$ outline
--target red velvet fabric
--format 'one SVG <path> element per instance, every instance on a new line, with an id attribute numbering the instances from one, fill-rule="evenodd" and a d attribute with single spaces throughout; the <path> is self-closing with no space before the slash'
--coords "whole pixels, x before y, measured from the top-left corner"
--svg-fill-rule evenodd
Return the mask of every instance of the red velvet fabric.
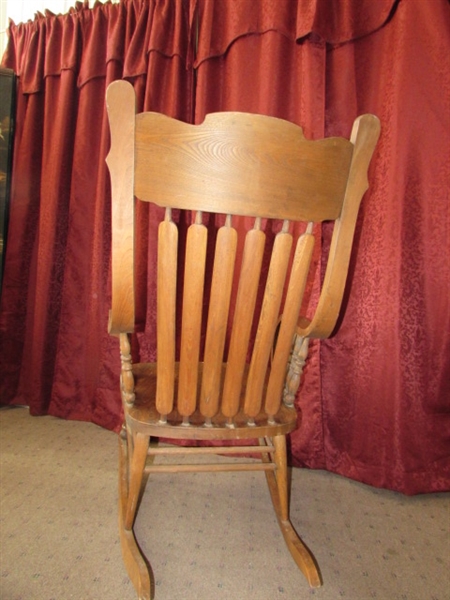
<path id="1" fill-rule="evenodd" d="M 373 111 L 382 120 L 382 136 L 371 170 L 371 188 L 363 202 L 342 317 L 332 340 L 313 343 L 300 398 L 304 424 L 291 438 L 293 464 L 328 469 L 373 485 L 411 493 L 450 489 L 450 264 L 449 174 L 450 8 L 447 0 L 248 0 L 123 0 L 119 5 L 99 4 L 91 11 L 80 4 L 70 15 L 41 17 L 25 25 L 12 25 L 10 42 L 3 63 L 19 73 L 18 108 L 10 227 L 0 318 L 1 402 L 28 404 L 32 413 L 89 420 L 115 430 L 120 426 L 121 414 L 116 375 L 117 343 L 105 333 L 109 303 L 109 184 L 104 162 L 108 147 L 108 130 L 104 106 L 105 86 L 115 78 L 128 77 L 137 89 L 139 109 L 156 110 L 192 122 L 215 110 L 248 110 L 286 118 L 302 125 L 307 136 L 348 135 L 355 115 Z M 151 303 L 146 307 L 154 281 L 154 245 L 151 233 L 139 249 L 140 323 L 134 349 L 145 359 L 153 356 Z M 153 209 L 141 208 L 140 226 L 154 228 Z M 195 16 L 199 22 L 198 49 L 194 58 Z M 320 275 L 320 246 L 315 254 L 318 267 L 312 298 Z M 324 226 L 322 245 L 326 252 L 330 232 Z"/>
<path id="2" fill-rule="evenodd" d="M 450 4 L 446 1 L 401 0 L 390 22 L 376 33 L 330 50 L 327 62 L 326 134 L 347 134 L 352 120 L 358 113 L 371 112 L 378 115 L 382 124 L 382 133 L 371 175 L 372 189 L 363 202 L 345 311 L 336 337 L 322 344 L 321 360 L 326 468 L 368 483 L 414 493 L 422 491 L 449 489 L 450 479 L 450 210 L 449 193 L 450 171 Z"/>
<path id="3" fill-rule="evenodd" d="M 190 0 L 198 11 L 200 25 L 196 65 L 208 59 L 225 55 L 230 46 L 239 38 L 251 35 L 260 35 L 272 31 L 292 41 L 301 40 L 306 37 L 314 38 L 332 44 L 343 43 L 370 34 L 383 26 L 395 8 L 396 0 L 377 0 L 376 4 L 371 0 L 235 0 L 231 3 L 227 0 Z"/>
<path id="4" fill-rule="evenodd" d="M 302 125 L 307 136 L 349 135 L 354 117 L 368 111 L 380 116 L 383 134 L 371 170 L 371 188 L 363 203 L 342 317 L 332 339 L 312 345 L 298 402 L 303 416 L 302 427 L 291 435 L 291 451 L 294 465 L 328 469 L 373 485 L 414 493 L 450 488 L 450 297 L 448 184 L 449 166 L 449 6 L 445 0 L 425 4 L 420 0 L 361 3 L 305 0 L 272 2 L 239 0 L 233 3 L 198 0 L 200 24 L 196 118 L 200 122 L 206 113 L 221 110 L 243 110 L 282 117 Z M 327 251 L 330 232 L 326 225 L 323 230 L 323 254 Z"/>
<path id="5" fill-rule="evenodd" d="M 107 334 L 107 321 L 110 304 L 109 266 L 110 254 L 110 192 L 105 160 L 109 146 L 109 130 L 105 108 L 105 90 L 110 81 L 124 77 L 132 81 L 137 92 L 139 109 L 160 111 L 180 119 L 189 120 L 192 114 L 193 72 L 186 69 L 189 46 L 189 6 L 181 0 L 126 0 L 118 4 L 98 4 L 91 11 L 80 4 L 68 15 L 39 17 L 33 22 L 10 27 L 10 40 L 3 63 L 18 73 L 17 111 L 10 222 L 0 318 L 1 394 L 2 403 L 28 404 L 32 415 L 49 414 L 64 418 L 86 420 L 117 430 L 121 423 L 121 405 L 118 393 L 118 342 Z M 154 251 L 151 242 L 140 249 L 140 265 L 145 264 Z M 154 222 L 145 206 L 140 213 L 141 227 L 146 228 L 145 221 Z"/>

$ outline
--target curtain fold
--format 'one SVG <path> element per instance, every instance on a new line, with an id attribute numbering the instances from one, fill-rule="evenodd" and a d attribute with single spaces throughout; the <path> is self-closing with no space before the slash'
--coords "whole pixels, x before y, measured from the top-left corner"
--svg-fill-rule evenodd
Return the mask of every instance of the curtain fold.
<path id="1" fill-rule="evenodd" d="M 105 108 L 105 90 L 111 81 L 125 76 L 132 81 L 137 91 L 139 110 L 157 110 L 183 120 L 190 120 L 192 112 L 192 72 L 187 69 L 189 20 L 188 5 L 182 0 L 123 1 L 118 4 L 98 4 L 92 9 L 79 5 L 67 15 L 38 16 L 33 22 L 10 27 L 10 40 L 3 64 L 15 70 L 18 76 L 17 113 L 10 219 L 0 318 L 0 354 L 2 361 L 1 398 L 4 403 L 28 404 L 32 415 L 48 414 L 65 418 L 89 420 L 117 431 L 121 425 L 121 405 L 118 394 L 116 341 L 107 334 L 107 316 L 110 305 L 109 282 L 110 238 L 110 192 L 105 160 L 109 146 L 109 131 Z M 151 240 L 140 252 L 141 263 L 153 258 L 154 246 Z M 143 210 L 140 220 L 151 219 L 147 211 Z M 142 289 L 147 290 L 147 281 L 142 281 Z M 172 34 L 161 36 L 161 29 Z"/>
<path id="2" fill-rule="evenodd" d="M 342 317 L 332 340 L 313 345 L 303 379 L 299 402 L 303 417 L 302 426 L 291 435 L 291 452 L 294 465 L 328 469 L 373 485 L 413 493 L 444 490 L 450 488 L 450 446 L 449 257 L 450 253 L 448 185 L 449 163 L 449 6 L 447 0 L 425 3 L 418 0 L 370 3 L 291 0 L 232 3 L 197 0 L 200 16 L 196 121 L 202 120 L 204 113 L 221 110 L 246 110 L 286 118 L 303 126 L 307 136 L 349 135 L 354 117 L 370 111 L 382 118 L 382 138 L 371 169 L 371 188 L 363 202 Z M 323 254 L 327 251 L 330 233 L 327 224 L 323 227 Z"/>
<path id="3" fill-rule="evenodd" d="M 448 489 L 450 484 L 450 204 L 449 200 L 450 158 L 450 6 L 447 0 L 428 2 L 410 0 L 399 2 L 394 18 L 376 33 L 353 42 L 330 49 L 327 62 L 326 135 L 347 135 L 355 115 L 367 112 L 377 114 L 381 120 L 382 132 L 371 175 L 371 189 L 363 201 L 346 306 L 337 335 L 323 344 L 321 360 L 326 468 L 374 485 L 403 490 L 409 493 Z"/>
<path id="4" fill-rule="evenodd" d="M 192 0 L 199 13 L 200 31 L 196 61 L 197 66 L 205 60 L 224 55 L 233 43 L 240 38 L 249 35 L 258 35 L 273 31 L 294 42 L 309 36 L 331 44 L 339 44 L 365 36 L 382 27 L 392 15 L 399 0 L 379 0 L 375 3 L 371 0 L 348 1 L 330 0 L 235 0 L 231 3 L 227 0 Z"/>
<path id="5" fill-rule="evenodd" d="M 156 110 L 190 122 L 200 122 L 209 111 L 240 110 L 277 116 L 301 124 L 308 138 L 349 134 L 354 117 L 371 111 L 381 118 L 382 135 L 370 172 L 371 189 L 363 200 L 342 315 L 332 339 L 312 345 L 299 397 L 303 426 L 290 437 L 293 465 L 328 469 L 370 484 L 413 494 L 450 489 L 450 223 L 448 189 L 449 176 L 450 8 L 448 0 L 214 0 L 122 0 L 119 4 L 99 3 L 91 10 L 80 3 L 67 15 L 42 15 L 27 24 L 12 25 L 3 64 L 18 73 L 18 95 L 10 222 L 0 316 L 1 402 L 28 404 L 32 413 L 89 420 L 117 431 L 121 423 L 115 342 L 106 332 L 109 297 L 109 182 L 105 162 L 109 141 L 104 99 L 107 84 L 117 78 L 128 78 L 137 90 L 138 110 Z M 133 349 L 144 359 L 154 358 L 153 329 L 155 307 L 151 301 L 155 275 L 155 207 L 139 206 L 139 227 L 149 232 L 138 252 L 139 326 Z M 327 225 L 322 226 L 322 243 L 316 249 L 317 274 L 309 292 L 313 303 L 321 274 L 321 255 L 327 251 L 330 233 Z"/>

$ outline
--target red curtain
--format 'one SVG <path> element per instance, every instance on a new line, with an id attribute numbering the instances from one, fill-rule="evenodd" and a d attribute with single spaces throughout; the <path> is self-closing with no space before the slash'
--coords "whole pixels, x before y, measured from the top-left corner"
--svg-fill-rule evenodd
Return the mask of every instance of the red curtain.
<path id="1" fill-rule="evenodd" d="M 105 162 L 109 144 L 109 131 L 105 109 L 105 90 L 110 81 L 124 77 L 133 82 L 138 95 L 139 110 L 157 110 L 183 120 L 192 119 L 192 70 L 186 69 L 190 46 L 189 7 L 183 0 L 125 0 L 118 4 L 98 4 L 91 10 L 78 3 L 77 8 L 65 16 L 39 15 L 33 22 L 10 27 L 10 38 L 3 64 L 18 73 L 17 112 L 9 230 L 0 315 L 1 397 L 3 403 L 27 404 L 32 415 L 50 414 L 59 417 L 92 421 L 112 429 L 120 428 L 121 406 L 117 391 L 117 342 L 106 333 L 109 306 L 110 206 L 109 182 Z M 154 248 L 151 243 L 140 248 L 141 265 Z M 144 207 L 139 220 L 153 221 Z"/>
<path id="2" fill-rule="evenodd" d="M 197 63 L 196 118 L 200 122 L 206 113 L 221 110 L 243 110 L 282 117 L 302 125 L 307 136 L 349 135 L 354 117 L 368 111 L 380 116 L 383 135 L 370 172 L 371 189 L 364 199 L 342 317 L 332 339 L 312 345 L 299 398 L 303 424 L 290 438 L 294 465 L 328 469 L 373 485 L 413 493 L 444 490 L 450 487 L 450 258 L 448 182 L 449 172 L 450 11 L 447 0 L 383 0 L 366 2 L 318 0 L 250 0 L 218 1 L 198 0 L 200 29 Z M 330 231 L 324 225 L 322 242 L 325 255 Z"/>
<path id="3" fill-rule="evenodd" d="M 363 204 L 345 312 L 336 338 L 324 343 L 321 356 L 326 468 L 365 482 L 413 493 L 448 489 L 450 481 L 450 210 L 449 193 L 450 171 L 450 6 L 447 0 L 400 0 L 386 25 L 373 34 L 331 49 L 327 61 L 326 134 L 347 134 L 352 120 L 359 113 L 374 112 L 382 122 L 382 133 L 372 177 L 372 187 Z"/>
<path id="4" fill-rule="evenodd" d="M 448 182 L 449 174 L 450 7 L 447 0 L 218 0 L 123 1 L 117 5 L 98 5 L 92 10 L 79 6 L 68 17 L 41 16 L 31 24 L 11 27 L 11 37 L 4 63 L 19 74 L 18 110 L 10 228 L 0 320 L 2 371 L 2 402 L 29 404 L 32 413 L 90 420 L 116 430 L 120 425 L 120 408 L 117 394 L 115 342 L 107 336 L 109 233 L 109 186 L 104 164 L 109 141 L 103 101 L 106 85 L 115 78 L 129 77 L 138 92 L 139 109 L 158 110 L 187 121 L 201 121 L 208 111 L 243 110 L 274 115 L 302 124 L 307 136 L 349 135 L 354 116 L 368 111 L 380 116 L 383 132 L 370 174 L 371 190 L 364 198 L 342 317 L 332 340 L 313 344 L 299 400 L 304 424 L 290 439 L 294 465 L 328 469 L 364 482 L 409 493 L 450 489 L 450 259 Z M 152 294 L 153 263 L 152 233 L 140 249 L 140 282 Z M 148 326 L 137 334 L 136 349 L 145 359 L 154 353 Z M 198 17 L 198 45 L 195 65 L 196 85 L 194 94 L 192 58 L 194 15 Z M 155 226 L 151 211 L 141 209 L 142 228 Z M 152 303 L 144 314 L 144 301 L 137 309 L 143 321 L 152 314 Z M 325 253 L 330 234 L 326 225 L 321 234 Z M 316 255 L 320 279 L 320 246 Z"/>

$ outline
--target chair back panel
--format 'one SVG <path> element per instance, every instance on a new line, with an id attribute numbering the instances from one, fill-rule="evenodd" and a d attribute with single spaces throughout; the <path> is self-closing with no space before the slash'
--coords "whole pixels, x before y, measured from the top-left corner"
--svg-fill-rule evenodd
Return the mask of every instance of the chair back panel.
<path id="1" fill-rule="evenodd" d="M 231 227 L 231 217 L 228 215 L 224 226 L 219 229 L 216 241 L 210 297 L 207 323 L 203 374 L 200 401 L 200 411 L 206 418 L 212 418 L 218 411 L 222 380 L 222 370 L 232 287 L 237 244 L 237 230 Z"/>
<path id="2" fill-rule="evenodd" d="M 231 421 L 241 409 L 249 419 L 253 419 L 264 410 L 270 418 L 279 411 L 286 369 L 303 297 L 314 245 L 314 237 L 309 231 L 299 236 L 294 253 L 294 239 L 289 222 L 285 220 L 272 245 L 267 243 L 266 234 L 260 229 L 261 223 L 257 218 L 252 228 L 245 232 L 244 252 L 240 263 L 236 259 L 238 232 L 230 215 L 217 231 L 207 312 L 204 308 L 208 229 L 200 222 L 202 214 L 196 213 L 195 222 L 188 227 L 186 249 L 178 248 L 177 227 L 171 219 L 171 209 L 167 209 L 165 220 L 159 225 L 158 252 L 157 335 L 157 379 L 156 406 L 161 415 L 168 415 L 174 409 L 187 420 L 196 410 L 207 420 L 211 420 L 219 411 Z M 181 332 L 176 331 L 177 273 L 180 269 L 179 252 L 184 255 Z M 257 299 L 263 277 L 263 255 L 270 252 L 269 267 L 258 311 Z M 280 309 L 285 295 L 284 309 L 275 347 L 274 342 L 280 319 Z M 181 337 L 179 364 L 176 364 L 176 340 Z M 202 352 L 202 324 L 205 319 L 206 336 Z M 257 329 L 254 341 L 250 338 L 253 325 Z M 237 285 L 233 286 L 235 269 L 238 273 Z M 228 351 L 225 342 L 231 329 Z M 272 355 L 271 369 L 268 377 L 268 366 Z M 230 314 L 231 299 L 235 310 Z"/>
<path id="3" fill-rule="evenodd" d="M 288 222 L 285 220 L 282 231 L 275 238 L 268 272 L 266 285 L 258 325 L 249 371 L 248 384 L 246 389 L 244 410 L 246 414 L 253 418 L 260 412 L 269 359 L 280 314 L 280 309 L 293 241 L 292 236 L 288 231 Z M 291 340 L 294 333 L 294 327 L 291 332 Z"/>
<path id="4" fill-rule="evenodd" d="M 215 113 L 207 115 L 203 123 L 195 126 L 180 122 L 158 113 L 149 112 L 136 115 L 136 147 L 135 194 L 139 198 L 159 205 L 191 210 L 193 206 L 205 212 L 308 221 L 319 221 L 335 219 L 340 215 L 352 154 L 352 143 L 342 138 L 330 138 L 313 142 L 306 140 L 300 127 L 280 119 L 245 113 Z"/>

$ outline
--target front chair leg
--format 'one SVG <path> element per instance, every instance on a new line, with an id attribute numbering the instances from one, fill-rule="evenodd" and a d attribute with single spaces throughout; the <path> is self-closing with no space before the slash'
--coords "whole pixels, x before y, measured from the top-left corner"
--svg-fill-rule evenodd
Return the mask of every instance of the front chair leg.
<path id="1" fill-rule="evenodd" d="M 139 473 L 139 463 L 145 465 L 146 451 L 142 462 L 143 448 L 148 448 L 148 438 L 134 440 L 133 449 L 127 443 L 127 436 L 119 436 L 120 449 L 119 478 L 119 529 L 123 559 L 129 576 L 136 590 L 139 600 L 151 600 L 154 595 L 154 580 L 150 566 L 138 545 L 132 529 L 140 496 L 141 483 L 143 479 L 143 467 Z M 132 476 L 132 470 L 137 472 L 137 478 Z M 128 457 L 128 451 L 132 455 L 130 461 Z M 137 446 L 139 454 L 134 454 Z"/>
<path id="2" fill-rule="evenodd" d="M 287 470 L 286 436 L 282 435 L 273 437 L 273 442 L 275 449 L 274 461 L 276 466 L 276 472 L 266 471 L 266 476 L 272 500 L 277 517 L 279 525 L 289 550 L 296 563 L 308 581 L 310 587 L 320 587 L 322 584 L 320 573 L 317 565 L 313 556 L 301 539 L 290 522 L 289 515 L 288 481 Z"/>
<path id="3" fill-rule="evenodd" d="M 124 525 L 126 529 L 132 529 L 141 493 L 141 488 L 144 474 L 149 444 L 149 437 L 139 433 L 133 436 L 133 450 L 130 458 L 129 475 L 128 494 Z"/>
<path id="4" fill-rule="evenodd" d="M 289 509 L 288 486 L 287 463 L 286 437 L 283 435 L 273 437 L 273 442 L 275 449 L 274 459 L 276 466 L 275 474 L 280 504 L 280 516 L 283 521 L 289 520 Z"/>

